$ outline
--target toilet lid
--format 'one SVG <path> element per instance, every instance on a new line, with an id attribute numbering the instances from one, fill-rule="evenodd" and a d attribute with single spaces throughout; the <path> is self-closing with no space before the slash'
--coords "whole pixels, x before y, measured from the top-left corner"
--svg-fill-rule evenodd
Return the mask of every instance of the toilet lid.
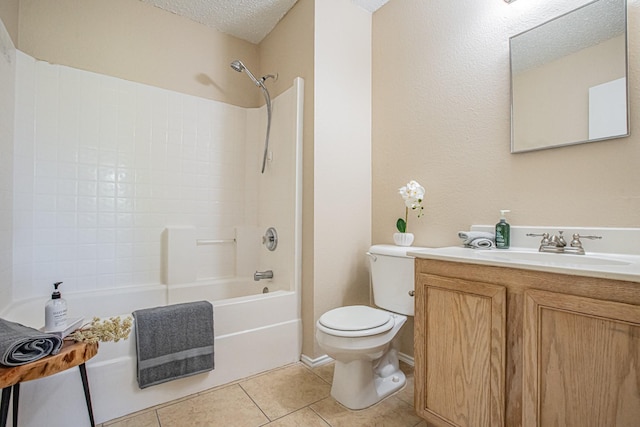
<path id="1" fill-rule="evenodd" d="M 391 316 L 388 312 L 370 307 L 366 306 L 347 306 L 331 310 L 323 314 L 319 319 L 319 323 L 324 326 L 331 329 L 345 331 L 363 331 L 380 327 L 388 324 L 389 327 L 377 333 L 383 332 L 389 329 L 393 326 L 393 322 L 390 322 Z"/>

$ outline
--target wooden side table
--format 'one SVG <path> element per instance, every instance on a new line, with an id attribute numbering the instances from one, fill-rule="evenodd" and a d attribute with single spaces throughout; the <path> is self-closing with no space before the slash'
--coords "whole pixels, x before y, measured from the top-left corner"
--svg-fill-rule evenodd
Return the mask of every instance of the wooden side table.
<path id="1" fill-rule="evenodd" d="M 5 427 L 8 416 L 10 398 L 13 390 L 13 427 L 18 427 L 18 408 L 20 383 L 53 375 L 76 366 L 79 366 L 91 426 L 95 427 L 85 363 L 97 354 L 98 348 L 98 343 L 91 344 L 80 342 L 65 341 L 61 350 L 57 355 L 49 356 L 28 364 L 14 367 L 7 367 L 0 364 L 0 388 L 2 388 L 2 395 L 0 407 L 0 427 Z"/>

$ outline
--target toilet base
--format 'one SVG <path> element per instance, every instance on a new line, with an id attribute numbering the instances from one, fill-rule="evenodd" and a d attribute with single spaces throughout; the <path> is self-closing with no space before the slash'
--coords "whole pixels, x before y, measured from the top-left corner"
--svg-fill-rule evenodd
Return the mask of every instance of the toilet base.
<path id="1" fill-rule="evenodd" d="M 373 361 L 365 359 L 342 362 L 336 360 L 331 395 L 344 406 L 350 409 L 357 410 L 366 408 L 376 403 L 395 392 L 404 386 L 406 382 L 406 376 L 398 367 L 397 350 L 391 349 L 379 359 Z"/>

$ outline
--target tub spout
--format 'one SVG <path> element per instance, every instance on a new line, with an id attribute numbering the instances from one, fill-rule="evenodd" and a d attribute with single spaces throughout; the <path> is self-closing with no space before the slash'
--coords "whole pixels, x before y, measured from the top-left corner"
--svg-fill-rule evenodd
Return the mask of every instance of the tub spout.
<path id="1" fill-rule="evenodd" d="M 254 281 L 258 281 L 264 279 L 272 279 L 273 277 L 273 272 L 272 270 L 269 270 L 261 272 L 257 271 L 256 271 L 254 275 Z"/>

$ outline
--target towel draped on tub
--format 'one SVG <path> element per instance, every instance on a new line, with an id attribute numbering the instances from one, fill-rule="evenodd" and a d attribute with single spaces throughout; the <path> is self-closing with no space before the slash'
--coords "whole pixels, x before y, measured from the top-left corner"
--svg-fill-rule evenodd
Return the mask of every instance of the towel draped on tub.
<path id="1" fill-rule="evenodd" d="M 0 364 L 12 367 L 26 364 L 40 359 L 49 355 L 54 355 L 58 353 L 62 346 L 62 339 L 55 335 L 45 333 L 18 323 L 8 321 L 4 319 L 0 319 Z"/>
<path id="2" fill-rule="evenodd" d="M 140 389 L 154 385 L 213 370 L 214 366 L 213 305 L 205 300 L 191 303 L 178 304 L 134 311 L 136 344 L 137 352 L 137 379 Z"/>

